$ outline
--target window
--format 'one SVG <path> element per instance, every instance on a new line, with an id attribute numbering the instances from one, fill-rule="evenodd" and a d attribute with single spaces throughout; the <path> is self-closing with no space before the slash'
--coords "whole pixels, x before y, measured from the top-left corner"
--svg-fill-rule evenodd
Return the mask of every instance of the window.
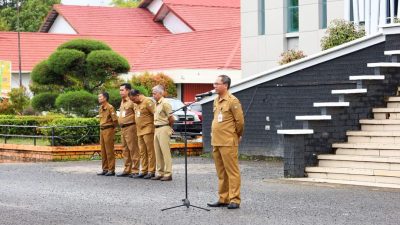
<path id="1" fill-rule="evenodd" d="M 261 35 L 265 35 L 265 0 L 258 0 L 258 34 Z"/>
<path id="2" fill-rule="evenodd" d="M 321 0 L 320 9 L 320 29 L 324 29 L 327 28 L 327 0 Z"/>
<path id="3" fill-rule="evenodd" d="M 299 28 L 299 15 L 298 0 L 287 0 L 287 23 L 288 21 L 287 28 L 287 32 L 289 33 L 294 32 L 298 32 Z"/>

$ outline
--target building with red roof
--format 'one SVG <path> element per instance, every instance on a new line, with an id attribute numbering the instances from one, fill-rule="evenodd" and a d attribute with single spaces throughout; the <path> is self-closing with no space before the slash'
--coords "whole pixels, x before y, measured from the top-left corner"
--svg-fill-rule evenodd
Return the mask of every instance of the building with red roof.
<path id="1" fill-rule="evenodd" d="M 54 5 L 39 31 L 35 33 L 21 33 L 21 60 L 25 86 L 29 83 L 29 73 L 37 63 L 45 59 L 61 44 L 69 40 L 77 38 L 90 38 L 102 41 L 108 44 L 111 48 L 125 57 L 131 65 L 131 70 L 129 74 L 122 74 L 121 77 L 128 79 L 132 76 L 146 71 L 155 73 L 162 72 L 171 77 L 178 86 L 178 95 L 185 101 L 191 101 L 196 93 L 210 91 L 216 76 L 220 74 L 226 74 L 232 77 L 233 81 L 238 81 L 241 77 L 240 52 L 240 0 L 207 0 L 203 1 L 187 0 L 144 0 L 138 8 L 126 8 L 60 5 Z M 0 60 L 7 60 L 12 62 L 12 71 L 14 75 L 12 79 L 13 87 L 18 86 L 18 61 L 17 32 L 0 32 L 0 48 L 6 51 L 0 51 Z"/>

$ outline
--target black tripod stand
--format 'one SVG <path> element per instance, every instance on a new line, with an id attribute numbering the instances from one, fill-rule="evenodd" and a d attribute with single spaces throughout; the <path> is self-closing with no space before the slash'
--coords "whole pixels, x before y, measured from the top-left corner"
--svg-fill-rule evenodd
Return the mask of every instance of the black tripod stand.
<path id="1" fill-rule="evenodd" d="M 185 165 L 185 199 L 182 199 L 182 204 L 180 205 L 175 206 L 167 208 L 162 209 L 161 211 L 163 211 L 176 208 L 186 206 L 184 207 L 188 208 L 191 206 L 200 209 L 208 211 L 211 211 L 208 209 L 197 206 L 191 204 L 188 198 L 188 188 L 187 169 L 187 108 L 191 105 L 197 101 L 193 101 L 176 110 L 171 113 L 182 110 L 184 111 L 184 119 L 185 117 L 184 124 L 184 145 Z"/>

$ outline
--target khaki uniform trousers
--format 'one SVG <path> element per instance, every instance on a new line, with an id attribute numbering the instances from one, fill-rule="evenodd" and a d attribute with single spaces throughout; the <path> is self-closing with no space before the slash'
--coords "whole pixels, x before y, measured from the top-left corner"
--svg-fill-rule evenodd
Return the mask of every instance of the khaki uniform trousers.
<path id="1" fill-rule="evenodd" d="M 156 158 L 156 168 L 158 175 L 168 177 L 172 175 L 172 161 L 170 149 L 170 138 L 172 134 L 172 130 L 170 126 L 164 126 L 155 129 L 154 139 L 154 143 Z"/>
<path id="2" fill-rule="evenodd" d="M 154 144 L 154 133 L 149 133 L 151 134 L 147 134 L 139 136 L 138 135 L 138 140 L 140 153 L 141 169 L 141 173 L 145 174 L 148 173 L 155 173 L 155 166 L 156 162 Z"/>
<path id="3" fill-rule="evenodd" d="M 115 170 L 115 158 L 114 145 L 115 129 L 113 128 L 107 128 L 109 129 L 100 130 L 100 144 L 101 148 L 102 166 L 103 171 L 109 171 L 114 172 Z"/>
<path id="4" fill-rule="evenodd" d="M 232 202 L 240 204 L 240 190 L 241 180 L 238 159 L 238 146 L 213 146 L 213 156 L 216 168 L 219 184 L 219 191 L 218 189 L 219 197 L 219 202 L 224 203 L 228 203 Z"/>
<path id="5" fill-rule="evenodd" d="M 139 154 L 138 139 L 137 135 L 136 126 L 132 125 L 127 127 L 121 128 L 121 136 L 123 148 L 124 168 L 124 173 L 139 173 L 139 162 L 140 158 Z"/>

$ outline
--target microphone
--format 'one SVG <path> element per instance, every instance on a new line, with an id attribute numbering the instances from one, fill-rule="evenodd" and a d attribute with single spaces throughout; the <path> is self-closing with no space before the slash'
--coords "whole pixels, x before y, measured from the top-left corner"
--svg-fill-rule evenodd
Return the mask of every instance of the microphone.
<path id="1" fill-rule="evenodd" d="M 204 97 L 213 95 L 213 93 L 214 92 L 210 91 L 208 92 L 207 92 L 195 95 L 196 98 L 203 98 Z"/>

